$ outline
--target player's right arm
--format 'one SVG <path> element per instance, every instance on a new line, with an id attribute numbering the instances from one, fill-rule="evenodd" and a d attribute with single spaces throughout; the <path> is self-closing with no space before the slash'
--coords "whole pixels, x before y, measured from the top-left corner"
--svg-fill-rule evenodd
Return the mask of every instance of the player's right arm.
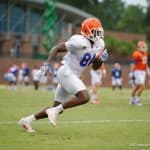
<path id="1" fill-rule="evenodd" d="M 75 52 L 82 49 L 83 46 L 84 48 L 84 44 L 82 43 L 84 43 L 81 38 L 81 36 L 73 35 L 75 36 L 73 36 L 67 41 L 64 43 L 56 45 L 58 46 L 53 47 L 49 54 L 48 59 L 48 63 L 50 63 L 51 59 L 57 55 L 57 53 L 67 52 L 69 51 L 74 53 Z"/>
<path id="2" fill-rule="evenodd" d="M 54 57 L 59 53 L 67 52 L 67 49 L 65 43 L 60 43 L 62 44 L 59 44 L 52 48 L 53 49 L 49 52 L 48 61 L 49 65 L 50 63 L 50 62 L 52 59 Z"/>
<path id="3" fill-rule="evenodd" d="M 40 70 L 39 77 L 43 76 L 42 75 L 46 76 L 48 72 L 49 73 L 52 72 L 51 68 L 50 63 L 53 57 L 55 57 L 58 53 L 67 52 L 67 50 L 65 44 L 66 43 L 62 43 L 60 44 L 59 44 L 52 48 L 52 49 L 49 53 L 48 59 L 46 64 L 42 66 Z"/>
<path id="4" fill-rule="evenodd" d="M 52 72 L 51 71 L 50 63 L 53 58 L 59 53 L 67 52 L 69 51 L 73 52 L 79 49 L 80 47 L 80 42 L 77 42 L 80 40 L 77 40 L 76 36 L 72 36 L 69 40 L 64 43 L 59 44 L 52 48 L 52 50 L 50 51 L 46 65 L 44 65 L 43 69 L 45 73 L 44 72 L 45 76 L 48 72 Z"/>

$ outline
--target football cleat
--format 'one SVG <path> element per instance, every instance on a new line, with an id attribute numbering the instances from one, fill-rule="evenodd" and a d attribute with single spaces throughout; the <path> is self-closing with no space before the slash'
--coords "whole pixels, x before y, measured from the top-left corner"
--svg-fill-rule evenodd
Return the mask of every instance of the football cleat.
<path id="1" fill-rule="evenodd" d="M 135 98 L 130 98 L 129 103 L 131 105 L 135 104 Z"/>
<path id="2" fill-rule="evenodd" d="M 48 119 L 52 126 L 55 127 L 56 125 L 56 121 L 57 115 L 55 111 L 54 112 L 53 108 L 50 108 L 46 110 L 46 114 L 48 115 Z"/>
<path id="3" fill-rule="evenodd" d="M 135 104 L 135 102 L 133 101 L 129 101 L 130 106 L 131 105 Z"/>
<path id="4" fill-rule="evenodd" d="M 23 118 L 19 121 L 18 125 L 25 129 L 27 131 L 25 132 L 31 133 L 36 131 L 32 129 L 31 124 L 32 123 L 30 123 L 24 118 Z"/>
<path id="5" fill-rule="evenodd" d="M 134 105 L 140 106 L 144 105 L 139 101 L 138 101 L 134 103 L 136 104 Z"/>
<path id="6" fill-rule="evenodd" d="M 140 106 L 144 105 L 141 103 L 135 103 L 135 105 Z"/>
<path id="7" fill-rule="evenodd" d="M 100 102 L 100 100 L 98 99 L 92 100 L 92 103 L 95 104 L 99 104 Z"/>

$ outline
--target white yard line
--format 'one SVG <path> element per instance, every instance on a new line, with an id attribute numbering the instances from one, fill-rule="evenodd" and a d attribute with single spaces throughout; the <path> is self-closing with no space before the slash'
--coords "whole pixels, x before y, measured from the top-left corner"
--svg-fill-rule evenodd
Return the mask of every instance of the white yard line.
<path id="1" fill-rule="evenodd" d="M 74 120 L 76 121 L 59 121 L 59 124 L 85 124 L 90 123 L 88 124 L 101 123 L 130 123 L 141 122 L 150 123 L 150 120 L 90 120 L 80 121 Z M 13 121 L 3 121 L 5 122 L 1 121 L 0 120 L 0 125 L 16 124 L 19 122 Z M 47 121 L 43 122 L 37 122 L 35 123 L 42 124 L 49 124 L 49 122 Z"/>

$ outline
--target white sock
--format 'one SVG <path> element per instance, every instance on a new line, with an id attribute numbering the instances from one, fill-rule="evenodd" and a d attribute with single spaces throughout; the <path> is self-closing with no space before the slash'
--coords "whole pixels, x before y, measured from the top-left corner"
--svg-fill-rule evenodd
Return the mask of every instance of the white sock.
<path id="1" fill-rule="evenodd" d="M 62 105 L 62 104 L 59 105 L 53 108 L 56 113 L 57 114 L 58 114 L 64 110 L 64 109 Z"/>
<path id="2" fill-rule="evenodd" d="M 132 96 L 131 99 L 134 100 L 135 98 L 135 96 Z"/>
<path id="3" fill-rule="evenodd" d="M 135 102 L 139 102 L 140 100 L 139 101 L 139 96 L 135 96 Z"/>
<path id="4" fill-rule="evenodd" d="M 35 118 L 34 114 L 31 115 L 26 117 L 26 120 L 30 123 L 31 123 L 37 119 Z"/>
<path id="5" fill-rule="evenodd" d="M 92 94 L 91 101 L 92 99 L 92 101 L 97 99 L 97 98 L 96 94 Z"/>

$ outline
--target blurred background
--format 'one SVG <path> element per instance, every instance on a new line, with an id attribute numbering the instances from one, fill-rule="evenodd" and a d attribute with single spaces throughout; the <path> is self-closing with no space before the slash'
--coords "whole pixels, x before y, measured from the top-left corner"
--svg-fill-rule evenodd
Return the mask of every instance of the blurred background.
<path id="1" fill-rule="evenodd" d="M 128 79 L 129 65 L 131 60 L 131 56 L 132 52 L 136 49 L 136 45 L 137 41 L 142 40 L 146 41 L 150 48 L 150 0 L 131 0 L 79 0 L 0 0 L 0 83 L 7 83 L 4 79 L 4 75 L 14 63 L 19 67 L 22 63 L 26 63 L 31 70 L 35 64 L 39 66 L 47 59 L 48 53 L 52 47 L 56 44 L 64 41 L 68 39 L 72 34 L 76 34 L 80 33 L 80 25 L 82 20 L 88 17 L 98 17 L 101 21 L 103 25 L 105 32 L 105 37 L 106 47 L 109 51 L 110 57 L 106 67 L 108 76 L 106 81 L 104 82 L 104 86 L 110 86 L 111 82 L 111 68 L 113 63 L 119 62 L 122 66 L 124 82 L 124 86 L 129 86 L 127 81 Z M 86 82 L 89 84 L 89 78 L 87 74 Z M 59 60 L 61 56 L 54 60 L 55 61 Z M 150 61 L 150 53 L 148 53 L 149 57 L 149 63 Z"/>

